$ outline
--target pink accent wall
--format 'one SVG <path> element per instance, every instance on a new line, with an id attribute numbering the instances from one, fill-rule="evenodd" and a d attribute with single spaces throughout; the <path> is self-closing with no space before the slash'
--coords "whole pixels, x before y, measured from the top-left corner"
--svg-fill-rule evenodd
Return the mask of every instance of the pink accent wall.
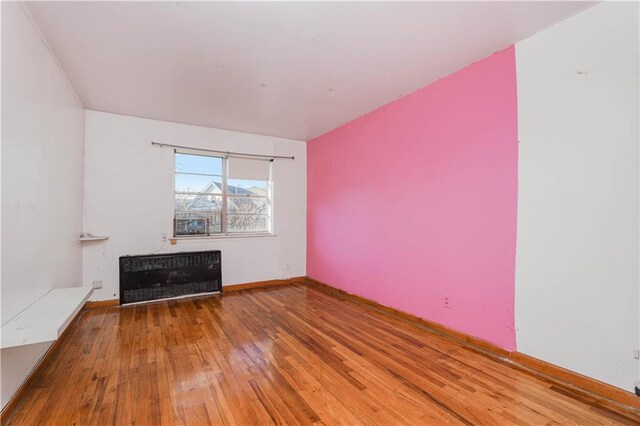
<path id="1" fill-rule="evenodd" d="M 515 350 L 514 311 L 514 292 L 518 154 L 515 50 L 512 46 L 451 75 L 313 140 L 308 143 L 308 227 L 307 272 L 309 276 L 341 289 L 492 342 L 506 349 Z M 444 306 L 444 297 L 449 298 L 449 307 Z"/>

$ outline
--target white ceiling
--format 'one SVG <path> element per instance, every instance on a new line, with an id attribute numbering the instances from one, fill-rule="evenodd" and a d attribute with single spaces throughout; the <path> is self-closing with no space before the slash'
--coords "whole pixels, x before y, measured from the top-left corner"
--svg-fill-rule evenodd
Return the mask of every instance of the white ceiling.
<path id="1" fill-rule="evenodd" d="M 88 109 L 306 140 L 313 138 L 488 55 L 585 8 L 592 3 L 570 2 L 159 2 L 28 2 L 27 7 L 61 64 L 84 105 Z"/>

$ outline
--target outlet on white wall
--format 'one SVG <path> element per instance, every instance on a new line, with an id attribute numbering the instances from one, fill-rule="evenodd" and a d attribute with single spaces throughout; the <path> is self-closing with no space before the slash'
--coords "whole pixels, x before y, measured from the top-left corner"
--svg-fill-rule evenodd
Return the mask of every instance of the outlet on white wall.
<path id="1" fill-rule="evenodd" d="M 161 241 L 163 242 L 167 242 L 168 238 L 167 233 L 162 233 L 161 236 Z"/>
<path id="2" fill-rule="evenodd" d="M 95 280 L 91 282 L 94 289 L 99 289 L 103 288 L 103 281 L 101 280 Z"/>

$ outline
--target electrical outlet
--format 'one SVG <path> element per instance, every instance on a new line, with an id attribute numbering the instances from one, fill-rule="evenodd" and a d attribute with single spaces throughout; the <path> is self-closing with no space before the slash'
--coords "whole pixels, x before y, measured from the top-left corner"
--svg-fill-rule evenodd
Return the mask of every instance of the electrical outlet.
<path id="1" fill-rule="evenodd" d="M 290 270 L 290 264 L 288 261 L 285 265 L 285 270 Z"/>
<path id="2" fill-rule="evenodd" d="M 443 298 L 443 307 L 447 309 L 451 309 L 450 298 L 448 295 L 444 295 Z"/>
<path id="3" fill-rule="evenodd" d="M 161 241 L 163 242 L 167 242 L 168 238 L 167 233 L 162 233 L 161 236 Z"/>
<path id="4" fill-rule="evenodd" d="M 101 280 L 95 280 L 91 282 L 94 289 L 99 289 L 103 288 L 103 281 Z"/>

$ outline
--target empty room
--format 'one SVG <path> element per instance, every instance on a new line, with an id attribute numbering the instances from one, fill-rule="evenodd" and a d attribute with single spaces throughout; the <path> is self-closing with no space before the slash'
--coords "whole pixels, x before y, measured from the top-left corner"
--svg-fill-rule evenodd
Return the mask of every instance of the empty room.
<path id="1" fill-rule="evenodd" d="M 640 4 L 636 1 L 298 1 L 26 1 L 1 3 L 1 78 L 0 375 L 1 425 L 562 425 L 640 425 Z"/>

